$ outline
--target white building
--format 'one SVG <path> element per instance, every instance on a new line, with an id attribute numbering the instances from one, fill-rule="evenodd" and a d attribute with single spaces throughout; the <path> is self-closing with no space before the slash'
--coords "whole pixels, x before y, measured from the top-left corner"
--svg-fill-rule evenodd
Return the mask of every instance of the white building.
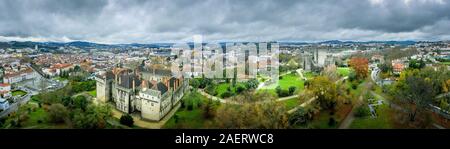
<path id="1" fill-rule="evenodd" d="M 9 108 L 9 102 L 5 99 L 0 97 L 0 108 L 1 110 L 5 110 Z"/>
<path id="2" fill-rule="evenodd" d="M 13 73 L 5 74 L 3 78 L 3 83 L 12 84 L 20 82 L 25 80 L 32 79 L 37 77 L 37 73 L 30 68 L 29 69 L 22 71 Z"/>
<path id="3" fill-rule="evenodd" d="M 4 83 L 0 83 L 0 97 L 10 97 L 11 95 L 11 85 L 9 84 Z"/>

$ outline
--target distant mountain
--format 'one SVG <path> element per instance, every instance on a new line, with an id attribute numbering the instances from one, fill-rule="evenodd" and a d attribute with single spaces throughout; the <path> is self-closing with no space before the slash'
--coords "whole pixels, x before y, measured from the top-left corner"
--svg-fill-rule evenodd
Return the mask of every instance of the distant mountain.
<path id="1" fill-rule="evenodd" d="M 344 42 L 337 40 L 331 40 L 327 41 L 319 42 L 319 44 L 341 44 Z"/>
<path id="2" fill-rule="evenodd" d="M 125 44 L 100 44 L 91 42 L 81 41 L 77 41 L 64 43 L 62 42 L 35 42 L 27 41 L 23 42 L 13 41 L 8 42 L 0 42 L 0 48 L 34 48 L 37 44 L 40 49 L 42 48 L 50 50 L 54 50 L 60 47 L 70 47 L 68 46 L 77 47 L 83 49 L 90 49 L 95 48 L 99 49 L 110 48 L 118 48 L 123 49 L 136 47 L 139 48 L 168 48 L 174 45 L 174 43 L 159 43 L 141 44 L 137 43 Z M 381 43 L 391 45 L 412 45 L 416 43 L 416 41 L 412 41 L 408 40 L 404 41 L 367 41 L 363 42 L 351 41 L 329 40 L 328 41 L 316 42 L 316 44 L 358 44 L 377 43 Z M 312 43 L 313 42 L 279 41 L 280 45 L 303 45 Z M 193 47 L 193 42 L 186 43 L 191 47 Z M 223 46 L 227 43 L 225 42 L 219 43 Z M 246 43 L 245 41 L 241 43 Z M 207 43 L 202 43 L 205 44 Z"/>
<path id="3" fill-rule="evenodd" d="M 413 45 L 417 42 L 415 41 L 408 40 L 404 41 L 365 41 L 361 42 L 357 41 L 346 41 L 335 40 L 331 40 L 327 41 L 319 42 L 319 44 L 362 44 L 379 43 L 391 45 Z"/>

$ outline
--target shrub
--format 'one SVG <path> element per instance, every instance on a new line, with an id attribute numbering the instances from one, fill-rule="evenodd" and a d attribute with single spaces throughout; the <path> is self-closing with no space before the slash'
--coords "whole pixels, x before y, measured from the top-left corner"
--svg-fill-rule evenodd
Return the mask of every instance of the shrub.
<path id="1" fill-rule="evenodd" d="M 288 90 L 289 91 L 289 95 L 293 95 L 296 89 L 296 87 L 294 86 L 290 86 Z"/>
<path id="2" fill-rule="evenodd" d="M 247 89 L 242 86 L 238 86 L 236 90 L 237 93 L 241 93 Z"/>
<path id="3" fill-rule="evenodd" d="M 353 81 L 351 84 L 352 89 L 357 89 L 358 84 L 357 83 L 356 81 Z"/>
<path id="4" fill-rule="evenodd" d="M 276 89 L 276 94 L 277 92 L 278 97 L 286 97 L 290 95 L 290 92 L 287 90 L 280 89 L 282 88 L 278 86 Z"/>
<path id="5" fill-rule="evenodd" d="M 68 111 L 66 107 L 65 108 L 62 104 L 56 103 L 58 104 L 52 104 L 49 108 L 48 114 L 49 116 L 49 120 L 54 123 L 60 123 L 65 121 L 65 119 L 68 115 Z"/>
<path id="6" fill-rule="evenodd" d="M 363 105 L 362 105 L 356 108 L 355 115 L 357 117 L 365 117 L 370 115 L 370 110 L 366 104 L 365 104 Z"/>
<path id="7" fill-rule="evenodd" d="M 187 110 L 190 111 L 194 110 L 193 109 L 193 104 L 188 104 L 187 106 Z"/>
<path id="8" fill-rule="evenodd" d="M 281 94 L 282 90 L 280 86 L 277 86 L 275 89 L 276 92 L 279 96 Z"/>
<path id="9" fill-rule="evenodd" d="M 227 98 L 232 96 L 233 94 L 229 91 L 227 91 L 221 94 L 222 99 L 223 98 Z"/>
<path id="10" fill-rule="evenodd" d="M 337 122 L 336 121 L 332 116 L 329 120 L 328 125 L 331 126 L 335 126 Z"/>
<path id="11" fill-rule="evenodd" d="M 218 94 L 216 90 L 216 86 L 214 85 L 209 85 L 205 88 L 205 92 L 211 95 L 216 96 Z"/>
<path id="12" fill-rule="evenodd" d="M 134 122 L 133 118 L 128 114 L 124 115 L 122 115 L 120 119 L 120 123 L 122 124 L 130 127 L 133 126 Z"/>
<path id="13" fill-rule="evenodd" d="M 181 108 L 185 108 L 185 101 L 183 99 L 181 102 Z"/>

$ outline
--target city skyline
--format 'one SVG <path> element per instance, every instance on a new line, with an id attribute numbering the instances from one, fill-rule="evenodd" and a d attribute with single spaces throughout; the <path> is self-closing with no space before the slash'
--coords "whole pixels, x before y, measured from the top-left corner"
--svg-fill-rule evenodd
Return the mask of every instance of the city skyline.
<path id="1" fill-rule="evenodd" d="M 335 1 L 247 1 L 243 2 L 237 1 L 160 1 L 156 2 L 146 1 L 116 1 L 112 0 L 98 1 L 11 1 L 1 1 L 0 10 L 0 41 L 68 42 L 77 41 L 84 41 L 109 44 L 175 42 L 189 41 L 195 35 L 202 35 L 205 42 L 224 41 L 290 41 L 317 42 L 330 40 L 353 41 L 403 41 L 407 40 L 422 41 L 450 40 L 450 23 L 449 2 L 444 0 L 401 0 L 393 1 L 375 0 L 357 1 L 353 0 Z"/>

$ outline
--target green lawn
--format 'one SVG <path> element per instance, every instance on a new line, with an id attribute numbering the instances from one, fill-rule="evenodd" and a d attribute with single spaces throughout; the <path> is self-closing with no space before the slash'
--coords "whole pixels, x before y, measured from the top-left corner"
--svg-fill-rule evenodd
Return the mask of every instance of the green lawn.
<path id="1" fill-rule="evenodd" d="M 338 67 L 337 69 L 337 73 L 341 76 L 348 76 L 350 74 L 351 70 L 349 67 Z"/>
<path id="2" fill-rule="evenodd" d="M 195 107 L 191 110 L 188 110 L 187 107 L 180 107 L 173 117 L 166 122 L 166 123 L 163 128 L 198 128 L 196 129 L 204 128 L 208 121 L 212 121 L 211 120 L 205 119 L 203 116 L 203 109 L 200 107 Z M 185 95 L 182 100 L 187 103 L 187 100 L 192 100 L 205 103 L 208 99 L 200 94 L 196 92 L 192 92 Z M 178 121 L 176 124 L 175 121 L 177 115 L 178 117 Z"/>
<path id="3" fill-rule="evenodd" d="M 22 96 L 26 94 L 26 92 L 21 90 L 16 90 L 12 92 L 12 96 Z"/>
<path id="4" fill-rule="evenodd" d="M 25 111 L 24 115 L 26 115 L 26 117 L 22 119 L 20 128 L 31 129 L 66 129 L 70 127 L 67 124 L 63 123 L 59 124 L 55 124 L 48 122 L 48 115 L 47 110 L 46 112 L 44 108 L 39 108 L 37 105 L 33 104 L 27 104 L 29 105 L 24 105 L 22 106 L 26 106 L 30 109 Z M 9 124 L 4 128 L 10 128 L 11 126 L 12 125 L 8 125 L 17 118 L 14 117 L 8 117 L 5 124 Z"/>
<path id="5" fill-rule="evenodd" d="M 440 64 L 449 65 L 450 65 L 450 62 L 440 62 Z"/>
<path id="6" fill-rule="evenodd" d="M 47 122 L 47 112 L 42 108 L 36 108 L 35 111 L 33 111 L 28 114 L 29 118 L 29 119 L 24 122 L 24 125 L 27 126 L 33 126 L 42 125 Z M 41 123 L 38 122 L 40 121 Z"/>
<path id="7" fill-rule="evenodd" d="M 318 75 L 312 72 L 306 72 L 303 74 L 305 78 L 306 77 L 308 79 L 312 78 Z"/>
<path id="8" fill-rule="evenodd" d="M 348 80 L 346 80 L 344 85 L 349 89 L 351 94 L 356 96 L 360 95 L 361 92 L 364 87 L 363 87 L 365 80 L 360 82 L 361 83 L 357 82 L 360 84 L 357 84 L 357 88 L 355 89 L 352 88 L 352 82 L 351 82 Z"/>
<path id="9" fill-rule="evenodd" d="M 304 80 L 300 78 L 301 77 L 297 74 L 290 74 L 292 73 L 285 75 L 280 79 L 279 78 L 278 84 L 274 84 L 267 86 L 265 86 L 258 91 L 261 92 L 267 91 L 268 92 L 276 95 L 275 90 L 276 87 L 279 86 L 284 90 L 288 90 L 290 86 L 295 86 L 296 88 L 295 94 L 304 89 Z"/>
<path id="10" fill-rule="evenodd" d="M 317 129 L 333 129 L 338 127 L 338 122 L 336 122 L 336 124 L 331 126 L 329 125 L 328 124 L 331 117 L 333 117 L 336 121 L 337 119 L 335 115 L 330 115 L 330 112 L 328 111 L 322 111 L 318 114 L 320 115 L 315 116 L 313 121 L 310 124 L 311 127 Z"/>
<path id="11" fill-rule="evenodd" d="M 97 91 L 95 90 L 90 91 L 88 92 L 90 96 L 91 95 L 92 97 L 96 97 L 97 93 Z"/>
<path id="12" fill-rule="evenodd" d="M 232 88 L 230 88 L 232 93 L 236 93 L 236 89 L 238 86 L 242 86 L 245 84 L 241 83 L 237 82 L 239 83 L 236 83 L 235 87 L 232 87 L 231 86 L 231 83 L 219 83 L 216 88 L 218 98 L 219 97 L 223 94 L 223 93 L 227 91 L 228 87 L 230 87 Z"/>
<path id="13" fill-rule="evenodd" d="M 384 104 L 382 105 L 380 105 L 377 109 L 378 117 L 376 118 L 372 118 L 370 117 L 371 116 L 359 118 L 361 117 L 356 117 L 350 126 L 350 128 L 359 129 L 388 129 L 393 128 L 389 118 L 391 116 L 389 113 L 389 109 L 388 105 Z"/>
<path id="14" fill-rule="evenodd" d="M 282 102 L 284 103 L 286 108 L 288 109 L 292 109 L 299 105 L 300 105 L 300 99 L 298 97 L 295 97 L 288 99 Z"/>

